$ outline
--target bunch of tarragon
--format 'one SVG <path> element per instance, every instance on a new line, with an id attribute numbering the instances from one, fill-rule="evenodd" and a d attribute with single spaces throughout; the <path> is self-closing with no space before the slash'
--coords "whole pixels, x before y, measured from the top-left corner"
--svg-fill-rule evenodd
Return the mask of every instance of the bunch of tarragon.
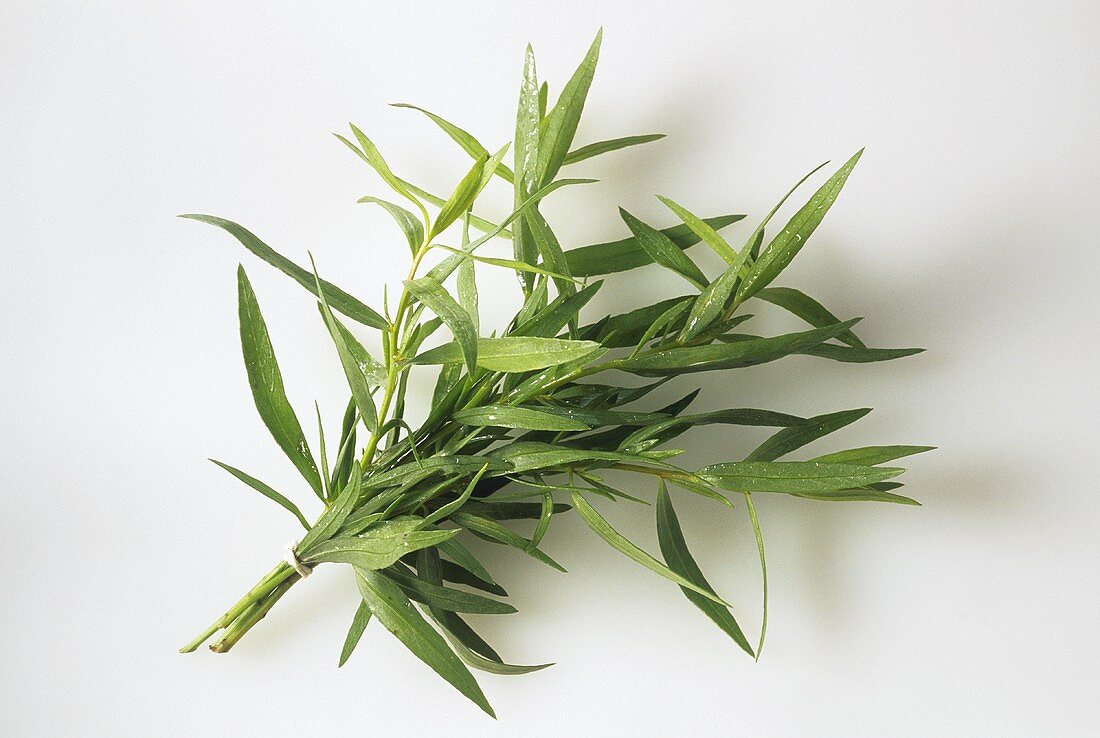
<path id="1" fill-rule="evenodd" d="M 325 509 L 312 525 L 289 498 L 240 469 L 214 462 L 294 515 L 306 530 L 299 543 L 238 602 L 181 650 L 192 651 L 222 631 L 212 650 L 227 652 L 299 581 L 321 564 L 350 565 L 362 597 L 339 658 L 343 665 L 373 617 L 477 706 L 493 712 L 467 666 L 498 674 L 518 674 L 546 667 L 509 665 L 468 624 L 463 615 L 515 613 L 489 569 L 462 542 L 471 536 L 512 548 L 553 569 L 565 569 L 539 547 L 554 517 L 571 510 L 614 549 L 672 582 L 744 651 L 757 657 L 764 638 L 751 646 L 722 597 L 708 584 L 686 545 L 671 499 L 677 493 L 701 495 L 723 506 L 745 505 L 764 565 L 764 552 L 753 495 L 774 492 L 820 501 L 875 501 L 917 504 L 896 492 L 901 469 L 882 464 L 928 449 L 920 446 L 875 446 L 843 450 L 800 462 L 780 458 L 864 416 L 864 408 L 804 418 L 769 410 L 738 408 L 699 413 L 688 412 L 698 389 L 663 407 L 646 410 L 644 400 L 654 389 L 684 375 L 738 369 L 801 353 L 845 363 L 879 361 L 910 355 L 920 350 L 869 348 L 852 330 L 859 319 L 841 320 L 800 290 L 771 285 L 820 224 L 861 155 L 851 156 L 773 236 L 766 228 L 785 198 L 735 247 L 718 232 L 745 216 L 699 217 L 670 198 L 659 198 L 681 223 L 661 230 L 620 209 L 629 236 L 617 241 L 565 249 L 539 210 L 540 201 L 556 190 L 593 181 L 558 177 L 564 166 L 661 136 L 629 136 L 573 148 L 573 140 L 597 62 L 599 35 L 551 108 L 528 46 L 520 89 L 514 141 L 492 154 L 467 131 L 418 107 L 473 159 L 473 165 L 447 198 L 437 197 L 394 174 L 368 135 L 352 125 L 352 138 L 337 136 L 393 190 L 397 203 L 369 195 L 359 201 L 380 206 L 393 217 L 408 243 L 412 261 L 395 303 L 378 312 L 337 286 L 279 254 L 237 223 L 207 215 L 182 216 L 216 225 L 311 292 L 345 374 L 351 397 L 334 444 L 321 432 L 316 456 L 288 399 L 265 321 L 243 267 L 238 270 L 240 337 L 251 391 L 263 422 Z M 686 282 L 686 294 L 587 322 L 581 313 L 605 282 L 591 278 L 656 263 L 667 270 L 669 280 Z M 667 444 L 692 427 L 712 424 L 773 427 L 778 430 L 745 458 L 685 470 Z M 479 327 L 477 268 L 514 270 L 523 304 L 507 324 L 486 338 Z M 652 492 L 661 556 L 645 551 L 614 529 L 591 502 L 595 498 L 647 503 Z M 810 325 L 808 330 L 765 338 L 744 331 L 751 299 L 776 304 Z M 412 371 L 436 371 L 437 379 L 426 418 L 406 417 L 406 388 Z M 497 222 L 473 214 L 472 208 L 485 187 L 500 182 L 514 191 L 513 212 Z M 721 274 L 709 278 L 684 251 L 701 240 L 726 264 Z M 376 359 L 338 314 L 374 332 L 366 343 L 381 346 Z M 636 480 L 624 492 L 608 482 L 605 469 L 631 473 Z M 499 238 L 512 244 L 511 258 L 484 253 Z M 646 379 L 619 384 L 624 373 Z"/>

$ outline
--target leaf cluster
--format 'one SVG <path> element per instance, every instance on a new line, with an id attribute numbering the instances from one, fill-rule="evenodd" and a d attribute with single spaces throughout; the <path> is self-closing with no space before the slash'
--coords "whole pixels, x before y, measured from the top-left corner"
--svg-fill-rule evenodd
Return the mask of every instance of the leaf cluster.
<path id="1" fill-rule="evenodd" d="M 223 629 L 214 650 L 229 650 L 301 576 L 322 563 L 351 566 L 362 598 L 343 645 L 339 663 L 346 662 L 373 618 L 436 672 L 491 715 L 492 710 L 469 668 L 512 675 L 548 667 L 507 664 L 463 617 L 468 614 L 513 614 L 505 589 L 463 542 L 472 537 L 510 548 L 560 572 L 566 569 L 541 547 L 554 517 L 574 510 L 594 534 L 620 553 L 672 582 L 745 653 L 758 658 L 765 634 L 750 643 L 728 603 L 708 582 L 692 554 L 673 505 L 673 494 L 697 494 L 729 509 L 742 502 L 755 536 L 764 579 L 764 625 L 767 611 L 765 556 L 754 495 L 777 494 L 812 500 L 917 503 L 898 492 L 900 468 L 885 465 L 928 447 L 878 446 L 843 450 L 806 460 L 790 460 L 789 455 L 867 414 L 864 408 L 806 418 L 752 407 L 690 413 L 697 389 L 662 407 L 651 407 L 649 393 L 680 376 L 770 363 L 794 354 L 843 362 L 873 362 L 909 355 L 920 349 L 869 348 L 854 332 L 859 318 L 842 319 L 799 289 L 773 284 L 831 209 L 862 153 L 849 158 L 777 229 L 770 223 L 794 189 L 744 237 L 732 242 L 722 233 L 745 215 L 700 216 L 669 197 L 659 197 L 674 222 L 660 228 L 621 208 L 624 236 L 616 241 L 566 248 L 540 210 L 541 201 L 557 190 L 593 181 L 561 176 L 575 163 L 661 138 L 657 133 L 578 145 L 574 141 L 601 48 L 599 34 L 552 106 L 528 46 L 520 85 L 514 139 L 491 151 L 465 129 L 421 107 L 399 104 L 427 117 L 471 159 L 470 167 L 448 196 L 437 196 L 397 175 L 369 136 L 354 125 L 340 138 L 391 192 L 359 199 L 391 215 L 410 251 L 410 267 L 395 303 L 376 310 L 321 276 L 314 262 L 300 266 L 236 223 L 209 215 L 182 216 L 220 227 L 261 260 L 289 276 L 312 294 L 346 382 L 349 399 L 337 433 L 326 439 L 319 411 L 315 450 L 288 398 L 267 325 L 243 266 L 238 269 L 239 327 L 249 384 L 260 418 L 325 510 L 312 525 L 291 498 L 238 468 L 215 462 L 242 482 L 290 511 L 306 531 L 288 563 L 281 564 L 184 650 L 192 650 Z M 772 428 L 774 433 L 746 457 L 689 469 L 675 462 L 681 451 L 668 445 L 690 429 L 704 424 Z M 685 290 L 678 296 L 586 321 L 587 307 L 609 275 L 656 264 Z M 503 329 L 483 335 L 477 276 L 487 268 L 512 271 L 522 303 Z M 593 501 L 645 503 L 654 502 L 659 552 L 646 551 L 613 526 Z M 752 302 L 772 303 L 808 324 L 804 330 L 768 337 L 741 332 Z M 429 413 L 421 419 L 405 415 L 407 380 L 414 370 L 437 373 Z M 512 211 L 501 219 L 473 212 L 484 189 L 500 185 L 513 193 Z M 722 271 L 710 277 L 688 251 L 702 243 L 721 259 Z M 637 482 L 622 490 L 607 478 L 610 470 L 634 476 Z M 490 255 L 492 244 L 510 242 L 510 253 Z M 643 378 L 640 384 L 615 381 L 625 374 Z"/>

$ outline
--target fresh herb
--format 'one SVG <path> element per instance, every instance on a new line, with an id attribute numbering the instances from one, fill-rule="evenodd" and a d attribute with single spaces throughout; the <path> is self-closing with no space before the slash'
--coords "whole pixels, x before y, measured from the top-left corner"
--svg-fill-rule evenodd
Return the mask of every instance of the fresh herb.
<path id="1" fill-rule="evenodd" d="M 468 667 L 504 675 L 548 667 L 508 665 L 462 617 L 463 613 L 512 614 L 505 590 L 462 542 L 468 535 L 518 550 L 550 568 L 565 570 L 540 547 L 554 517 L 572 509 L 608 545 L 672 582 L 743 651 L 758 659 L 767 622 L 767 580 L 763 543 L 753 495 L 768 493 L 829 501 L 860 500 L 918 504 L 897 492 L 902 469 L 884 464 L 929 449 L 921 446 L 874 446 L 838 451 L 805 461 L 787 460 L 787 455 L 867 414 L 864 408 L 805 418 L 764 410 L 740 408 L 687 414 L 697 391 L 663 408 L 638 407 L 650 391 L 681 375 L 758 365 L 798 353 L 847 362 L 885 361 L 920 350 L 869 348 L 853 331 L 859 319 L 843 320 L 798 289 L 771 285 L 819 226 L 863 153 L 859 151 L 842 165 L 781 228 L 766 236 L 776 206 L 741 243 L 720 234 L 744 215 L 698 216 L 674 199 L 659 198 L 680 222 L 660 229 L 620 208 L 625 235 L 618 241 L 565 249 L 538 206 L 559 188 L 593 181 L 559 176 L 570 164 L 662 137 L 653 133 L 574 146 L 574 138 L 596 66 L 599 35 L 551 108 L 528 46 L 513 140 L 493 153 L 466 130 L 420 107 L 401 105 L 429 116 L 474 162 L 448 197 L 438 197 L 397 176 L 369 137 L 355 125 L 342 141 L 388 184 L 391 200 L 372 195 L 359 199 L 391 214 L 411 252 L 411 265 L 394 307 L 377 311 L 320 276 L 310 256 L 308 269 L 286 258 L 237 223 L 207 215 L 184 216 L 223 228 L 254 254 L 311 291 L 346 378 L 349 402 L 338 433 L 312 447 L 287 395 L 261 308 L 242 266 L 238 271 L 240 334 L 249 383 L 260 418 L 326 510 L 312 526 L 288 496 L 233 466 L 215 463 L 295 516 L 308 531 L 293 552 L 223 615 L 181 650 L 191 652 L 220 633 L 211 649 L 227 652 L 311 569 L 326 562 L 351 566 L 362 598 L 338 658 L 344 664 L 373 618 L 397 636 L 408 649 L 489 714 L 494 714 Z M 672 499 L 681 493 L 698 494 L 729 508 L 742 501 L 756 538 L 764 585 L 763 623 L 757 645 L 751 645 L 726 602 L 707 581 L 688 548 Z M 688 293 L 585 323 L 582 310 L 604 283 L 590 279 L 650 264 L 660 265 Z M 777 431 L 743 460 L 724 460 L 693 470 L 678 466 L 666 444 L 696 425 L 772 426 Z M 486 338 L 478 313 L 477 270 L 514 270 L 522 303 L 511 321 Z M 596 498 L 642 502 L 653 499 L 661 559 L 630 541 L 591 502 Z M 771 302 L 809 324 L 808 329 L 768 338 L 734 331 L 751 316 L 742 309 L 751 300 Z M 422 420 L 405 417 L 407 379 L 413 371 L 438 374 L 430 410 Z M 481 192 L 495 182 L 511 189 L 514 211 L 499 221 L 472 213 Z M 709 278 L 687 251 L 701 241 L 726 263 L 722 273 Z M 650 491 L 620 491 L 603 478 L 605 469 L 628 473 Z M 380 333 L 381 357 L 372 356 L 344 319 Z M 512 243 L 507 257 L 484 254 L 497 237 Z M 625 373 L 651 379 L 627 387 L 613 380 Z M 426 342 L 442 327 L 451 337 L 427 349 Z"/>

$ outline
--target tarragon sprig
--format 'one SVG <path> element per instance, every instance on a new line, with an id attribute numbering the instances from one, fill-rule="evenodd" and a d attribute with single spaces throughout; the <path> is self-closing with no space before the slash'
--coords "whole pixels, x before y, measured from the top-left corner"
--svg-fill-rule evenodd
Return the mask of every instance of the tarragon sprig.
<path id="1" fill-rule="evenodd" d="M 859 319 L 842 319 L 798 289 L 772 285 L 823 220 L 863 152 L 856 152 L 767 240 L 768 225 L 793 188 L 740 244 L 720 234 L 744 215 L 700 217 L 672 198 L 659 198 L 681 223 L 660 229 L 620 208 L 628 235 L 616 241 L 566 249 L 540 211 L 540 202 L 562 187 L 594 181 L 558 176 L 575 162 L 661 138 L 658 133 L 573 145 L 595 69 L 601 40 L 599 35 L 551 107 L 546 84 L 538 82 L 533 51 L 527 48 L 513 139 L 492 153 L 468 131 L 421 107 L 399 104 L 425 114 L 473 160 L 449 197 L 437 196 L 395 174 L 371 139 L 355 125 L 342 141 L 379 176 L 398 201 L 368 194 L 358 202 L 380 206 L 396 221 L 412 255 L 393 310 L 376 310 L 320 276 L 311 254 L 308 269 L 282 255 L 237 223 L 205 214 L 182 216 L 221 227 L 257 256 L 310 290 L 338 357 L 351 396 L 334 444 L 320 431 L 316 455 L 288 398 L 266 323 L 243 266 L 238 269 L 239 325 L 247 373 L 257 410 L 274 439 L 325 507 L 312 525 L 289 497 L 238 468 L 215 461 L 242 482 L 286 508 L 307 531 L 291 553 L 231 608 L 181 650 L 192 651 L 222 632 L 210 648 L 227 652 L 300 580 L 321 564 L 350 565 L 362 598 L 340 652 L 340 665 L 350 657 L 370 620 L 377 619 L 423 661 L 488 713 L 494 714 L 469 667 L 500 674 L 526 673 L 549 665 L 508 665 L 462 617 L 464 613 L 501 614 L 516 612 L 488 568 L 462 542 L 470 536 L 510 547 L 556 570 L 566 569 L 540 547 L 555 516 L 574 509 L 594 533 L 620 552 L 672 582 L 746 653 L 759 659 L 767 623 L 767 576 L 761 529 L 753 495 L 766 493 L 829 501 L 916 502 L 898 493 L 900 468 L 884 465 L 930 447 L 880 446 L 848 449 L 796 462 L 786 456 L 867 414 L 866 408 L 805 417 L 747 407 L 688 414 L 698 389 L 663 407 L 644 408 L 651 391 L 684 374 L 741 368 L 800 354 L 847 362 L 885 361 L 920 351 L 868 347 L 853 331 Z M 750 643 L 729 607 L 704 576 L 688 548 L 672 499 L 682 492 L 700 495 L 728 508 L 743 501 L 757 542 L 763 581 L 763 621 L 757 644 Z M 608 275 L 655 263 L 690 288 L 684 294 L 584 323 L 585 309 Z M 693 427 L 714 424 L 778 429 L 745 458 L 688 470 L 673 462 L 680 452 L 665 445 Z M 630 542 L 592 503 L 597 498 L 644 503 L 644 492 L 620 490 L 605 478 L 605 469 L 632 475 L 654 494 L 660 557 Z M 478 313 L 477 268 L 511 269 L 519 281 L 521 305 L 508 323 L 486 337 Z M 740 332 L 752 300 L 774 304 L 809 324 L 806 330 L 766 337 Z M 405 396 L 412 371 L 437 371 L 430 409 L 424 418 L 407 417 Z M 513 212 L 498 221 L 472 212 L 482 192 L 498 180 L 513 192 Z M 686 252 L 702 241 L 726 264 L 721 273 L 710 278 Z M 381 358 L 373 356 L 344 318 L 379 333 Z M 512 241 L 510 256 L 483 253 L 497 237 Z M 614 380 L 624 372 L 648 379 L 640 386 L 622 386 Z M 427 344 L 444 327 L 450 339 Z M 521 533 L 514 522 L 526 520 L 529 533 Z"/>

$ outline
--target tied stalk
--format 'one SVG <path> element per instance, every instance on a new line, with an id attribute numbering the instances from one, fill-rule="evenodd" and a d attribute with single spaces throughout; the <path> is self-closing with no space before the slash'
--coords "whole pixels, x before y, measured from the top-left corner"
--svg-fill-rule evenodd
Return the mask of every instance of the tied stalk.
<path id="1" fill-rule="evenodd" d="M 358 201 L 383 208 L 394 220 L 409 248 L 410 264 L 392 315 L 386 300 L 381 313 L 320 276 L 315 262 L 306 270 L 233 221 L 209 215 L 182 216 L 223 228 L 250 252 L 310 290 L 336 352 L 350 396 L 335 444 L 328 444 L 319 407 L 316 455 L 289 400 L 265 320 L 243 266 L 238 268 L 238 319 L 248 381 L 262 422 L 325 509 L 311 525 L 290 497 L 234 466 L 215 463 L 292 514 L 306 530 L 289 561 L 281 563 L 180 651 L 190 652 L 209 642 L 216 653 L 233 648 L 309 570 L 323 564 L 350 565 L 361 597 L 338 660 L 345 664 L 371 620 L 377 620 L 419 658 L 487 713 L 495 714 L 469 669 L 518 675 L 550 666 L 508 664 L 464 619 L 467 614 L 514 614 L 507 592 L 463 542 L 473 537 L 519 552 L 552 569 L 566 571 L 542 545 L 556 516 L 572 511 L 607 545 L 671 582 L 745 653 L 759 659 L 767 623 L 767 574 L 758 500 L 782 494 L 802 500 L 918 503 L 898 493 L 901 468 L 886 463 L 930 449 L 926 446 L 862 446 L 792 461 L 790 455 L 868 414 L 865 407 L 808 417 L 744 407 L 688 412 L 700 390 L 661 403 L 652 400 L 670 380 L 808 356 L 848 363 L 884 361 L 918 353 L 920 349 L 870 348 L 853 332 L 859 318 L 843 320 L 801 290 L 773 284 L 821 223 L 863 153 L 859 151 L 833 172 L 779 229 L 770 221 L 817 168 L 797 183 L 754 228 L 732 244 L 720 232 L 746 217 L 734 214 L 703 218 L 669 197 L 658 198 L 679 222 L 661 229 L 620 208 L 625 235 L 618 240 L 566 249 L 539 209 L 546 196 L 595 180 L 561 177 L 561 171 L 587 159 L 661 139 L 658 133 L 573 145 L 598 58 L 599 34 L 552 107 L 528 47 L 521 79 L 514 140 L 492 153 L 465 129 L 421 108 L 400 103 L 427 116 L 474 161 L 448 197 L 438 197 L 396 175 L 371 139 L 355 125 L 341 141 L 374 171 L 401 204 L 369 194 Z M 686 492 L 740 511 L 757 544 L 763 599 L 758 640 L 751 644 L 727 602 L 707 580 L 687 545 L 672 499 Z M 648 265 L 658 265 L 684 293 L 586 322 L 587 306 L 609 276 Z M 689 469 L 675 463 L 682 451 L 667 444 L 702 424 L 773 429 L 748 456 Z M 506 269 L 518 279 L 520 304 L 511 319 L 484 335 L 476 274 L 487 269 Z M 617 502 L 653 504 L 660 556 L 636 545 L 607 519 L 594 501 L 611 511 Z M 743 332 L 747 305 L 786 311 L 809 327 L 770 337 Z M 417 420 L 406 415 L 406 393 L 411 372 L 437 371 L 429 412 Z M 498 183 L 513 192 L 512 212 L 502 219 L 487 219 L 472 211 L 483 190 Z M 687 251 L 702 242 L 722 261 L 720 273 L 708 276 Z M 356 336 L 361 328 L 378 332 L 381 361 Z M 511 255 L 487 255 L 497 238 L 511 243 Z M 442 328 L 450 337 L 424 346 Z M 623 373 L 642 382 L 616 383 Z"/>

